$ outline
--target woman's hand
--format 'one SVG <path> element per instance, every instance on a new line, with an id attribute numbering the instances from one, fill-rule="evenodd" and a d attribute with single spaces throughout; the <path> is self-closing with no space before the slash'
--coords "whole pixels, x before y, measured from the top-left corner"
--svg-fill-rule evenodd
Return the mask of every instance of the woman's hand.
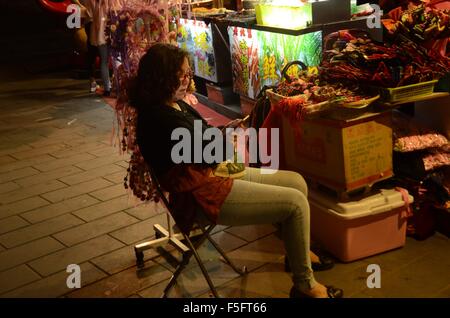
<path id="1" fill-rule="evenodd" d="M 228 128 L 234 128 L 232 129 L 240 128 L 244 129 L 246 128 L 245 124 L 248 120 L 249 119 L 249 115 L 248 115 L 242 119 L 236 119 L 229 122 L 224 126 L 221 128 L 222 132 Z"/>

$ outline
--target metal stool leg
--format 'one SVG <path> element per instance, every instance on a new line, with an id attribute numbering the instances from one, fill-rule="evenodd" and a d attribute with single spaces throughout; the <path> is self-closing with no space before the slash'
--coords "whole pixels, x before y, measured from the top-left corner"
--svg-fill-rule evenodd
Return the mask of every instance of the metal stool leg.
<path id="1" fill-rule="evenodd" d="M 237 267 L 215 241 L 208 235 L 208 239 L 215 248 L 221 255 L 231 268 L 237 273 L 242 276 L 243 274 L 244 276 L 247 272 L 247 269 L 245 265 L 241 271 L 238 267 L 237 269 Z"/>
<path id="2" fill-rule="evenodd" d="M 213 284 L 211 279 L 201 259 L 192 243 L 188 237 L 186 237 L 186 240 L 193 253 L 195 258 L 196 258 L 197 262 L 200 267 L 204 277 L 208 284 L 214 296 L 214 297 L 219 298 L 219 296 L 215 287 Z"/>
<path id="3" fill-rule="evenodd" d="M 183 258 L 181 262 L 173 274 L 167 286 L 165 287 L 162 298 L 167 298 L 168 294 L 176 282 L 176 281 L 178 277 L 184 269 L 189 262 L 190 258 L 192 257 L 193 253 L 192 251 L 189 251 L 184 254 L 183 253 Z"/>

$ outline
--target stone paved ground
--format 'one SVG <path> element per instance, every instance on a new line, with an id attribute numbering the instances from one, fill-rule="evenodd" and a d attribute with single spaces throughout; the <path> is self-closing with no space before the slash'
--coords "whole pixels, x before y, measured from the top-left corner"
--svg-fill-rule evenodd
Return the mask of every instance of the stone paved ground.
<path id="1" fill-rule="evenodd" d="M 86 82 L 68 78 L 67 74 L 52 73 L 38 76 L 20 76 L 14 73 L 1 79 L 0 96 L 0 297 L 159 297 L 173 270 L 173 259 L 179 255 L 169 248 L 164 258 L 154 251 L 147 252 L 144 270 L 136 270 L 133 245 L 153 237 L 152 224 L 165 222 L 164 208 L 155 204 L 141 205 L 128 195 L 122 185 L 128 157 L 121 155 L 111 144 L 113 112 L 100 98 L 86 94 Z M 347 297 L 450 297 L 450 251 L 448 238 L 437 234 L 422 243 L 409 238 L 404 248 L 348 264 L 337 264 L 334 269 L 316 274 L 318 280 L 344 288 Z M 250 272 L 245 278 L 239 277 L 219 261 L 211 246 L 204 247 L 201 251 L 220 294 L 225 297 L 287 297 L 291 285 L 289 275 L 283 271 L 283 246 L 271 226 L 248 226 L 231 228 L 218 227 L 214 237 L 236 263 L 247 266 Z M 170 297 L 209 297 L 209 292 L 197 266 L 191 263 L 171 293 Z M 82 272 L 82 289 L 70 290 L 66 287 L 67 264 L 80 264 Z M 367 264 L 380 264 L 382 271 L 382 289 L 371 290 L 366 287 Z"/>

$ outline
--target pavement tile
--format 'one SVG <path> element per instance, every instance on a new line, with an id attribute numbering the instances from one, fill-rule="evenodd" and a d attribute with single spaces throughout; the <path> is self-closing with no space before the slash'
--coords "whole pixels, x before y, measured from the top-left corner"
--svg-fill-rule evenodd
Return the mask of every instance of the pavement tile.
<path id="1" fill-rule="evenodd" d="M 421 298 L 431 297 L 450 284 L 450 255 L 447 248 L 447 253 L 430 253 L 404 267 L 400 270 L 384 275 L 382 271 L 381 276 L 381 288 L 373 289 L 366 289 L 362 292 L 369 297 L 385 297 L 390 298 L 394 297 Z"/>
<path id="2" fill-rule="evenodd" d="M 149 201 L 151 202 L 146 202 L 141 204 L 137 206 L 126 210 L 127 213 L 141 220 L 145 220 L 156 215 L 163 213 L 167 211 L 163 204 L 159 202 L 157 203 L 153 201 Z"/>
<path id="3" fill-rule="evenodd" d="M 52 275 L 2 295 L 0 297 L 17 298 L 54 298 L 62 296 L 73 291 L 74 290 L 67 287 L 67 280 L 70 274 L 64 270 Z M 99 280 L 107 276 L 106 274 L 91 264 L 87 262 L 80 264 L 81 274 L 81 288 Z"/>
<path id="4" fill-rule="evenodd" d="M 449 299 L 450 297 L 450 283 L 448 286 L 440 290 L 437 294 L 433 295 L 434 298 L 445 298 Z"/>
<path id="5" fill-rule="evenodd" d="M 170 279 L 166 279 L 150 287 L 144 289 L 138 292 L 138 295 L 143 298 L 160 298 L 163 294 L 164 290 L 167 285 Z M 172 293 L 171 297 L 174 297 L 173 292 Z"/>
<path id="6" fill-rule="evenodd" d="M 59 250 L 63 249 L 64 247 L 61 243 L 50 237 L 46 237 L 17 247 L 10 249 L 8 249 L 0 253 L 0 271 L 2 271 L 27 262 Z"/>
<path id="7" fill-rule="evenodd" d="M 124 178 L 126 174 L 126 169 L 117 165 L 116 166 L 120 167 L 121 170 L 118 172 L 104 176 L 102 177 L 105 179 L 115 184 L 123 184 L 124 182 Z M 0 177 L 1 179 L 1 175 Z"/>
<path id="8" fill-rule="evenodd" d="M 382 269 L 384 271 L 395 271 L 400 268 L 401 268 L 422 257 L 426 254 L 430 253 L 429 246 L 429 240 L 438 240 L 434 243 L 440 244 L 439 240 L 432 237 L 425 241 L 418 241 L 412 238 L 407 237 L 406 242 L 404 246 L 400 248 L 366 258 L 363 261 L 369 264 L 383 264 Z"/>
<path id="9" fill-rule="evenodd" d="M 166 214 L 161 214 L 144 221 L 141 221 L 132 225 L 128 226 L 116 231 L 110 233 L 111 236 L 128 245 L 144 239 L 149 238 L 155 235 L 153 227 L 154 224 L 161 224 L 166 225 Z"/>
<path id="10" fill-rule="evenodd" d="M 116 172 L 121 171 L 124 173 L 122 168 L 121 168 L 116 165 L 112 164 L 97 168 L 92 170 L 84 171 L 79 168 L 76 168 L 81 172 L 79 173 L 73 174 L 69 176 L 64 176 L 58 177 L 59 180 L 69 185 L 73 185 L 100 177 Z"/>
<path id="11" fill-rule="evenodd" d="M 49 205 L 49 202 L 40 197 L 37 196 L 9 204 L 0 204 L 0 219 L 5 218 L 9 216 L 16 215 L 29 210 L 44 206 Z"/>
<path id="12" fill-rule="evenodd" d="M 0 165 L 11 163 L 16 161 L 17 160 L 9 155 L 3 155 L 5 156 L 0 156 Z"/>
<path id="13" fill-rule="evenodd" d="M 28 284 L 41 278 L 40 276 L 33 271 L 26 265 L 20 265 L 22 266 L 15 267 L 6 271 L 0 272 L 0 294 L 4 293 L 8 291 L 24 285 Z"/>
<path id="14" fill-rule="evenodd" d="M 111 232 L 117 229 L 125 227 L 138 221 L 138 220 L 123 212 L 120 212 L 115 214 L 80 225 L 54 235 L 55 238 L 60 241 L 64 244 L 68 246 L 72 246 L 76 244 L 101 235 Z"/>
<path id="15" fill-rule="evenodd" d="M 68 187 L 65 184 L 57 180 L 49 180 L 51 181 L 46 181 L 40 184 L 22 188 L 6 193 L 0 195 L 0 202 L 6 204 L 25 199 L 32 196 L 41 195 L 45 193 L 54 193 L 50 191 Z"/>
<path id="16" fill-rule="evenodd" d="M 52 156 L 59 159 L 62 158 L 70 157 L 81 153 L 87 152 L 90 150 L 97 149 L 97 148 L 105 146 L 104 144 L 97 141 L 93 141 L 95 142 L 86 143 L 82 143 L 79 145 L 71 145 L 63 144 L 63 148 L 60 149 L 56 151 L 48 153 Z"/>
<path id="17" fill-rule="evenodd" d="M 217 288 L 219 295 L 225 298 L 266 298 L 273 297 L 278 295 L 281 298 L 287 298 L 292 285 L 291 275 L 284 272 L 284 265 L 279 263 L 277 264 L 272 263 L 263 266 L 254 271 L 250 272 L 243 276 L 239 276 Z M 208 292 L 199 296 L 203 298 L 209 297 L 210 292 Z"/>
<path id="18" fill-rule="evenodd" d="M 21 160 L 31 158 L 40 155 L 46 154 L 50 154 L 50 153 L 61 149 L 62 148 L 61 144 L 53 144 L 55 145 L 51 145 L 32 149 L 33 150 L 28 150 L 20 152 L 15 152 L 10 155 L 11 156 L 19 160 Z"/>
<path id="19" fill-rule="evenodd" d="M 172 273 L 159 264 L 150 261 L 145 264 L 144 269 L 136 270 L 136 268 L 131 268 L 108 277 L 86 287 L 68 294 L 67 296 L 73 298 L 97 297 L 108 298 L 122 298 L 131 296 L 141 290 L 160 282 L 170 277 Z"/>
<path id="20" fill-rule="evenodd" d="M 238 226 L 234 226 L 229 228 L 225 230 L 229 233 L 239 237 L 249 242 L 251 242 L 273 233 L 276 228 L 271 225 L 265 224 L 263 225 L 258 225 Z"/>
<path id="21" fill-rule="evenodd" d="M 104 202 L 99 203 L 73 212 L 73 214 L 79 217 L 87 222 L 121 211 L 136 206 L 138 203 L 135 198 L 127 195 L 117 198 Z"/>
<path id="22" fill-rule="evenodd" d="M 117 197 L 122 196 L 128 193 L 129 192 L 125 189 L 123 184 L 117 184 L 103 189 L 91 192 L 89 194 L 94 197 L 102 201 L 106 201 Z"/>
<path id="23" fill-rule="evenodd" d="M 36 223 L 74 211 L 93 205 L 99 202 L 99 201 L 86 194 L 73 198 L 68 199 L 60 202 L 47 205 L 21 214 L 21 218 L 22 217 L 31 223 Z"/>
<path id="24" fill-rule="evenodd" d="M 0 234 L 2 234 L 21 228 L 29 225 L 29 223 L 22 218 L 18 216 L 13 216 L 0 220 Z"/>
<path id="25" fill-rule="evenodd" d="M 96 143 L 97 142 L 103 145 L 109 145 L 110 143 L 111 138 L 111 134 L 103 134 L 97 133 L 91 137 L 87 137 L 79 136 L 77 138 L 73 138 L 68 140 L 65 140 L 64 143 L 65 144 L 71 147 L 83 147 L 92 143 Z"/>
<path id="26" fill-rule="evenodd" d="M 53 218 L 43 222 L 27 226 L 27 227 L 20 229 L 4 234 L 0 236 L 0 243 L 7 248 L 11 248 L 42 237 L 48 236 L 84 223 L 83 221 L 76 217 L 70 214 L 66 214 L 58 217 Z"/>
<path id="27" fill-rule="evenodd" d="M 129 166 L 129 162 L 125 160 L 122 160 L 115 163 L 116 164 L 122 167 L 127 169 Z"/>
<path id="28" fill-rule="evenodd" d="M 224 231 L 223 231 L 216 233 L 211 236 L 214 240 L 225 252 L 229 252 L 238 248 L 244 245 L 248 244 L 248 242 L 232 235 Z"/>
<path id="29" fill-rule="evenodd" d="M 209 287 L 198 265 L 184 269 L 178 278 L 177 283 L 169 293 L 169 298 L 176 297 L 199 297 L 199 296 L 210 292 Z M 217 288 L 231 281 L 239 276 L 231 267 L 219 260 L 212 261 L 206 261 L 204 264 L 212 281 L 216 288 Z"/>
<path id="30" fill-rule="evenodd" d="M 16 183 L 14 182 L 7 182 L 5 183 L 1 183 L 0 186 L 0 194 L 7 193 L 17 189 L 21 187 Z"/>
<path id="31" fill-rule="evenodd" d="M 285 254 L 283 242 L 273 234 L 241 247 L 226 254 L 238 267 L 246 266 L 251 271 L 268 263 L 284 263 L 284 258 Z"/>
<path id="32" fill-rule="evenodd" d="M 40 173 L 39 171 L 31 167 L 24 167 L 26 168 L 19 169 L 9 172 L 0 174 L 0 183 L 2 183 L 19 179 L 38 174 Z"/>
<path id="33" fill-rule="evenodd" d="M 82 162 L 75 164 L 76 166 L 85 170 L 89 170 L 92 169 L 106 165 L 115 163 L 120 161 L 123 160 L 129 156 L 127 155 L 122 155 L 117 154 L 113 155 L 109 155 L 102 157 L 96 157 L 92 155 L 88 155 L 96 159 L 93 159 L 88 161 Z"/>
<path id="34" fill-rule="evenodd" d="M 15 170 L 36 165 L 41 165 L 48 164 L 53 161 L 58 160 L 53 157 L 49 155 L 45 154 L 47 155 L 43 155 L 28 159 L 29 160 L 22 160 L 0 166 L 0 173 L 6 173 Z"/>
<path id="35" fill-rule="evenodd" d="M 66 268 L 70 264 L 79 264 L 101 255 L 108 253 L 124 246 L 123 244 L 107 235 L 105 235 L 90 240 L 74 246 L 70 247 L 40 258 L 28 264 L 33 268 L 33 269 L 43 276 L 48 276 Z"/>
<path id="36" fill-rule="evenodd" d="M 128 268 L 132 267 L 136 265 L 136 259 L 134 250 L 134 246 L 125 246 L 125 247 L 99 257 L 92 259 L 91 262 L 101 269 L 109 274 L 114 274 Z M 152 258 L 147 255 L 151 253 L 144 252 L 145 259 Z M 155 256 L 155 253 L 152 254 Z"/>
<path id="37" fill-rule="evenodd" d="M 120 150 L 118 147 L 108 146 L 104 145 L 103 147 L 99 147 L 95 149 L 89 150 L 88 153 L 96 156 L 97 157 L 103 157 L 109 155 L 113 155 L 120 154 Z"/>
<path id="38" fill-rule="evenodd" d="M 6 142 L 0 142 L 0 156 L 3 156 L 8 155 L 15 152 L 19 152 L 28 150 L 33 149 L 31 146 L 27 145 L 19 145 L 16 143 L 14 143 L 10 146 L 7 145 Z"/>
<path id="39" fill-rule="evenodd" d="M 84 132 L 87 129 L 91 131 L 93 131 L 92 130 L 85 126 L 81 124 L 77 121 L 75 125 L 68 126 L 67 124 L 62 127 L 63 128 L 49 130 L 46 132 L 41 133 L 41 135 L 47 139 L 52 140 L 59 140 L 63 141 L 75 135 L 80 134 L 80 132 Z M 42 144 L 38 143 L 32 143 L 31 146 L 42 146 Z"/>
<path id="40" fill-rule="evenodd" d="M 65 188 L 43 194 L 42 197 L 49 201 L 53 203 L 75 197 L 80 195 L 85 194 L 98 189 L 104 188 L 111 185 L 111 183 L 103 179 L 100 178 L 81 183 L 71 186 L 66 186 Z"/>
<path id="41" fill-rule="evenodd" d="M 23 187 L 31 186 L 43 183 L 44 182 L 58 179 L 65 176 L 69 176 L 84 171 L 74 166 L 66 166 L 61 168 L 60 168 L 46 172 L 42 172 L 38 174 L 19 179 L 14 181 L 19 184 Z"/>
<path id="42" fill-rule="evenodd" d="M 66 166 L 74 165 L 79 167 L 79 166 L 82 162 L 94 160 L 95 156 L 85 153 L 80 153 L 82 154 L 75 155 L 70 157 L 58 159 L 54 159 L 53 161 L 46 164 L 37 164 L 33 165 L 33 167 L 39 170 L 44 172 L 57 169 Z"/>

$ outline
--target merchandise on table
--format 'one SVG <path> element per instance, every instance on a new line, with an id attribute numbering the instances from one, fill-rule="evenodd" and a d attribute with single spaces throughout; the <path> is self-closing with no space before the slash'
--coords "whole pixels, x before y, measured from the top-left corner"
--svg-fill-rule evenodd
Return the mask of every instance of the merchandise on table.
<path id="1" fill-rule="evenodd" d="M 346 80 L 379 87 L 396 87 L 439 79 L 448 72 L 450 65 L 450 60 L 432 52 L 428 52 L 411 41 L 404 40 L 400 43 L 390 44 L 374 43 L 365 32 L 344 30 L 329 35 L 326 40 L 321 69 L 323 76 L 330 81 L 339 81 Z"/>
<path id="2" fill-rule="evenodd" d="M 397 111 L 393 111 L 393 126 L 394 148 L 395 151 L 404 152 L 408 152 L 432 148 L 442 147 L 448 144 L 447 138 L 443 135 L 433 130 L 418 123 L 411 118 L 409 116 Z"/>
<path id="3" fill-rule="evenodd" d="M 430 171 L 440 167 L 446 166 L 450 165 L 450 146 L 448 143 L 447 145 L 441 148 L 436 149 L 436 148 L 428 150 L 429 154 L 423 157 L 423 163 L 425 171 Z"/>
<path id="4" fill-rule="evenodd" d="M 420 151 L 404 153 L 394 152 L 393 161 L 394 159 L 394 168 L 396 175 L 409 177 L 416 180 L 420 180 L 426 177 L 429 172 L 446 166 L 450 166 L 450 153 L 441 148 L 434 148 L 424 151 Z"/>
<path id="5" fill-rule="evenodd" d="M 450 177 L 450 168 L 442 168 L 417 179 L 409 178 L 404 176 L 400 177 L 397 176 L 390 182 L 394 182 L 396 186 L 402 187 L 408 190 L 410 194 L 414 196 L 414 202 L 412 206 L 412 215 L 408 220 L 407 235 L 411 236 L 417 239 L 423 240 L 434 234 L 435 230 L 439 229 L 438 216 L 442 219 L 442 210 L 448 214 L 450 210 L 450 187 L 449 183 Z M 449 221 L 447 216 L 443 221 Z M 441 229 L 445 231 L 444 227 Z"/>
<path id="6" fill-rule="evenodd" d="M 392 34 L 402 33 L 417 41 L 425 41 L 433 39 L 445 38 L 450 36 L 450 10 L 439 10 L 428 7 L 423 4 L 418 6 L 412 6 L 408 9 L 406 11 L 399 7 L 389 12 L 389 19 L 383 19 L 382 21 L 387 30 Z"/>

